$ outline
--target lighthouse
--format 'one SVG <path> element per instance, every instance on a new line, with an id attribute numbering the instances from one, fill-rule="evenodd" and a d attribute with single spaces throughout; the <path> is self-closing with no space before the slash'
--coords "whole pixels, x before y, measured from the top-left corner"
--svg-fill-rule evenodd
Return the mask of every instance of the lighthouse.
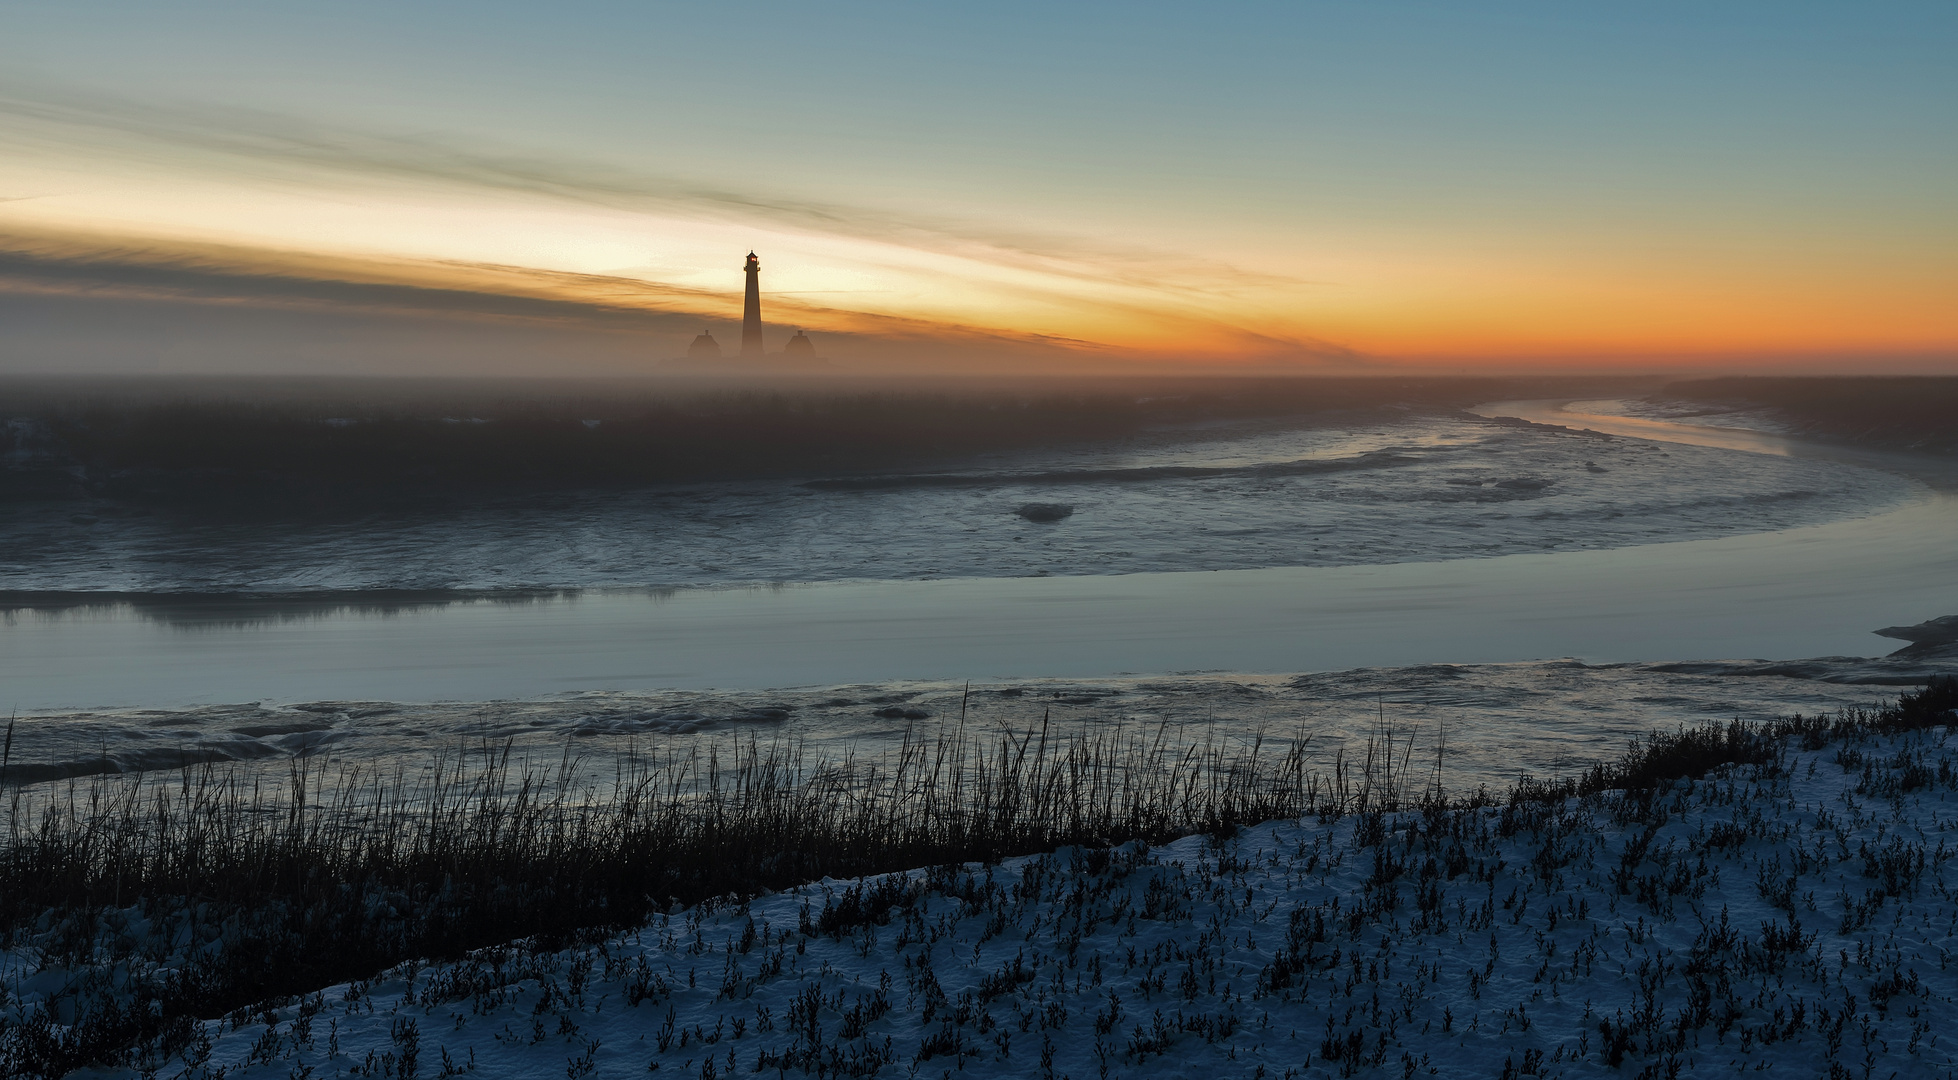
<path id="1" fill-rule="evenodd" d="M 764 356 L 758 279 L 759 263 L 756 254 L 751 250 L 745 261 L 746 284 L 741 349 L 741 357 L 758 359 Z"/>

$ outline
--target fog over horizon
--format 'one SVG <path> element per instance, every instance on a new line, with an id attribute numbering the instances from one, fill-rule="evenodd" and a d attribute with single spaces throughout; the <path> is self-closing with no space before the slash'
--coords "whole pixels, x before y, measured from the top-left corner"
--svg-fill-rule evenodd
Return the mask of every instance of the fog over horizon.
<path id="1" fill-rule="evenodd" d="M 736 322 L 742 253 L 757 250 L 773 348 L 803 327 L 837 370 L 863 373 L 1364 372 L 1958 373 L 1958 230 L 1951 8 L 1914 2 L 1856 11 L 1757 4 L 1606 12 L 1522 2 L 1479 11 L 1425 9 L 1417 16 L 1323 4 L 1246 8 L 1199 21 L 1171 6 L 968 13 L 862 5 L 731 13 L 576 4 L 557 19 L 514 5 L 235 9 L 228 5 L 41 7 L 12 13 L 0 63 L 0 373 L 619 375 L 654 371 L 702 330 Z"/>
<path id="2" fill-rule="evenodd" d="M 478 267 L 472 279 L 434 280 L 410 267 L 386 267 L 390 274 L 332 273 L 338 266 L 230 266 L 149 251 L 67 258 L 6 251 L 0 237 L 0 376 L 242 376 L 629 378 L 697 379 L 707 376 L 766 383 L 797 373 L 739 362 L 731 347 L 740 337 L 738 270 L 729 270 L 724 293 L 651 289 L 642 283 L 616 283 L 626 295 L 603 301 L 567 294 L 559 282 Z M 1371 356 L 1325 342 L 1258 341 L 1244 333 L 1245 351 L 1233 356 L 1108 346 L 1046 335 L 850 314 L 846 330 L 821 327 L 828 312 L 763 290 L 768 353 L 778 356 L 789 337 L 806 329 L 823 362 L 802 378 L 914 378 L 1136 376 L 1431 376 L 1586 375 L 1635 376 L 1948 374 L 1958 370 L 1958 354 L 1942 350 L 1767 350 L 1682 354 L 1636 350 L 1604 355 Z M 693 337 L 705 331 L 719 340 L 728 362 L 716 373 L 680 364 Z"/>

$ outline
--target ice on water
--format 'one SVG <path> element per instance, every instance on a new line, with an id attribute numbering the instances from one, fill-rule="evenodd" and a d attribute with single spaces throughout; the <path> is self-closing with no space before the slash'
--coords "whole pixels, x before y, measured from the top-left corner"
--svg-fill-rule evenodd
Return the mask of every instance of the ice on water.
<path id="1" fill-rule="evenodd" d="M 1406 746 L 1423 775 L 1436 765 L 1448 791 L 1502 790 L 1522 776 L 1563 777 L 1619 755 L 1634 735 L 1737 718 L 1753 721 L 1883 703 L 1895 694 L 1892 683 L 1922 677 L 1920 665 L 1844 658 L 1790 666 L 1735 663 L 1589 665 L 1574 661 L 1380 668 L 1298 675 L 1196 675 L 977 684 L 923 681 L 752 692 L 590 691 L 519 701 L 250 703 L 165 710 L 76 711 L 23 717 L 16 734 L 13 780 L 37 782 L 100 774 L 174 770 L 187 763 L 220 762 L 263 768 L 276 787 L 295 757 L 329 768 L 423 768 L 438 758 L 509 743 L 532 768 L 579 768 L 601 789 L 611 781 L 617 754 L 727 749 L 731 742 L 791 740 L 815 756 L 867 758 L 895 750 L 907 731 L 931 736 L 942 725 L 961 725 L 984 740 L 1050 725 L 1057 734 L 1118 729 L 1180 745 L 1211 739 L 1279 747 L 1304 737 L 1314 767 L 1327 768 L 1342 751 L 1353 757 L 1386 729 Z"/>
<path id="2" fill-rule="evenodd" d="M 1107 573 L 1405 561 L 1617 546 L 1787 527 L 1887 508 L 1914 494 L 1911 480 L 1831 462 L 1583 433 L 1464 416 L 1323 427 L 1235 426 L 1165 432 L 1130 446 L 993 457 L 936 472 L 583 494 L 349 521 L 218 522 L 164 514 L 84 523 L 19 516 L 0 526 L 5 580 L 22 589 L 144 592 L 325 590 L 573 588 L 869 578 Z M 1292 677 L 1199 676 L 979 686 L 917 683 L 740 694 L 580 692 L 533 700 L 453 703 L 281 702 L 159 710 L 69 711 L 25 717 L 16 735 L 12 778 L 23 780 L 322 755 L 355 762 L 413 760 L 468 744 L 513 739 L 542 760 L 557 760 L 568 744 L 590 762 L 626 746 L 789 732 L 799 739 L 873 751 L 919 717 L 893 722 L 890 709 L 1019 730 L 1050 716 L 1064 724 L 1153 726 L 1233 738 L 1310 736 L 1327 757 L 1383 722 L 1430 747 L 1447 738 L 1449 783 L 1501 787 L 1521 773 L 1558 774 L 1617 753 L 1633 733 L 1738 715 L 1755 718 L 1863 703 L 1914 672 L 1862 670 L 1853 662 L 1766 674 L 1732 665 L 1686 674 L 1657 665 L 1592 666 L 1563 662 L 1365 671 Z M 1031 521 L 1015 512 L 1031 502 L 1063 502 L 1075 511 L 1061 520 Z"/>
<path id="3" fill-rule="evenodd" d="M 1402 422 L 1310 427 L 1232 427 L 1164 432 L 1122 447 L 1002 455 L 934 473 L 676 486 L 624 492 L 575 492 L 337 517 L 215 517 L 204 511 L 158 509 L 138 517 L 117 509 L 14 515 L 0 525 L 0 576 L 13 590 L 155 592 L 653 587 L 864 579 L 1092 574 L 1383 563 L 1611 547 L 1790 527 L 1892 507 L 1916 491 L 1911 480 L 1831 462 L 1505 425 L 1474 417 L 1410 417 Z M 1074 511 L 1060 520 L 1030 520 L 1017 510 L 1032 503 L 1061 503 Z"/>

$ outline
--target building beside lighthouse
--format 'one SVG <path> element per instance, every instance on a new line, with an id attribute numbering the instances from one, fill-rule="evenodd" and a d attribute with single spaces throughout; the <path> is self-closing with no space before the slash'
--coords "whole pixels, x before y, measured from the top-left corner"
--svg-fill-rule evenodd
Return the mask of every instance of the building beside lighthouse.
<path id="1" fill-rule="evenodd" d="M 758 254 L 750 250 L 744 262 L 745 287 L 740 349 L 737 356 L 726 356 L 710 330 L 703 330 L 690 344 L 685 357 L 667 361 L 665 366 L 704 373 L 713 372 L 732 374 L 748 371 L 789 371 L 818 369 L 829 365 L 817 355 L 813 341 L 799 328 L 780 352 L 771 354 L 766 351 L 760 299 Z"/>

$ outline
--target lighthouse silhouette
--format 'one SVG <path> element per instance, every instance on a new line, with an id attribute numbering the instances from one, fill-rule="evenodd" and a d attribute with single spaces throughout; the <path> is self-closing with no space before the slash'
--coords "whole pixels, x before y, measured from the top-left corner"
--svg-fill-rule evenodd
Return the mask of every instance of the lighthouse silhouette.
<path id="1" fill-rule="evenodd" d="M 746 287 L 741 347 L 741 356 L 745 358 L 760 358 L 764 356 L 764 347 L 760 309 L 760 300 L 758 280 L 759 261 L 752 249 L 745 261 Z"/>

